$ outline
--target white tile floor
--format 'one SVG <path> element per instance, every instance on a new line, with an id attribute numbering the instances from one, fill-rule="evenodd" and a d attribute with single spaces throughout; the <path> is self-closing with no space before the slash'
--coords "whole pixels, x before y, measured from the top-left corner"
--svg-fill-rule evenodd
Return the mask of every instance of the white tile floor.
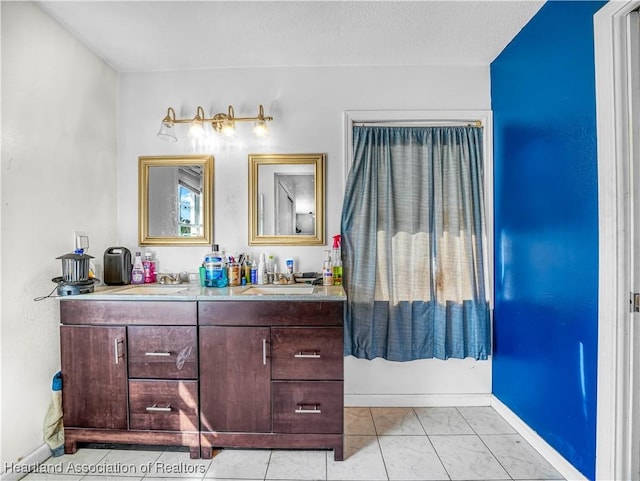
<path id="1" fill-rule="evenodd" d="M 80 448 L 76 454 L 50 459 L 40 466 L 39 472 L 29 474 L 23 480 L 80 481 L 108 481 L 117 479 L 155 481 L 177 478 L 192 480 L 286 480 L 291 481 L 314 480 L 370 481 L 387 480 L 417 480 L 421 481 L 470 480 L 563 480 L 562 476 L 490 407 L 445 408 L 346 408 L 345 413 L 345 461 L 334 462 L 332 451 L 246 450 L 224 449 L 211 460 L 190 460 L 188 452 Z"/>

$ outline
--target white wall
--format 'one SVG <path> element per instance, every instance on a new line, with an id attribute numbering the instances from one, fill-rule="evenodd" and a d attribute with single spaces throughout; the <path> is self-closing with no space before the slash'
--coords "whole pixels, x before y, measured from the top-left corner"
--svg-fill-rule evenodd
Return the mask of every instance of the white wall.
<path id="1" fill-rule="evenodd" d="M 1 420 L 1 469 L 42 446 L 43 440 L 43 421 L 51 399 L 51 377 L 60 369 L 58 301 L 53 299 L 34 302 L 35 297 L 48 294 L 55 286 L 50 280 L 61 274 L 61 261 L 55 257 L 73 251 L 73 232 L 80 229 L 90 235 L 90 254 L 100 258 L 107 245 L 117 243 L 116 205 L 116 118 L 117 76 L 112 70 L 32 2 L 1 2 L 2 32 L 2 116 L 1 227 L 2 239 L 1 376 L 2 393 Z"/>
<path id="2" fill-rule="evenodd" d="M 343 113 L 347 110 L 490 110 L 490 83 L 488 66 L 422 67 L 256 68 L 138 74 L 121 74 L 119 104 L 120 113 L 118 174 L 119 178 L 118 207 L 119 233 L 124 245 L 132 250 L 137 246 L 137 157 L 141 155 L 180 155 L 194 153 L 211 153 L 215 156 L 214 239 L 224 251 L 249 250 L 254 258 L 261 252 L 274 255 L 282 262 L 287 257 L 296 257 L 301 271 L 320 270 L 325 246 L 251 248 L 247 246 L 247 203 L 248 153 L 326 153 L 326 232 L 329 243 L 333 234 L 339 233 L 344 181 Z M 428 360 L 406 363 L 357 361 L 350 358 L 345 365 L 347 403 L 391 403 L 433 401 L 428 395 L 443 396 L 460 393 L 491 393 L 490 362 Z M 233 104 L 237 116 L 256 115 L 259 103 L 264 104 L 266 114 L 274 117 L 268 144 L 260 144 L 251 138 L 249 125 L 238 124 L 243 142 L 232 146 L 222 141 L 202 149 L 194 148 L 184 134 L 177 143 L 165 143 L 155 136 L 168 106 L 173 107 L 180 118 L 192 118 L 200 104 L 208 115 L 225 111 L 228 105 Z M 160 271 L 195 271 L 208 249 L 204 247 L 158 247 L 151 250 L 156 252 Z"/>

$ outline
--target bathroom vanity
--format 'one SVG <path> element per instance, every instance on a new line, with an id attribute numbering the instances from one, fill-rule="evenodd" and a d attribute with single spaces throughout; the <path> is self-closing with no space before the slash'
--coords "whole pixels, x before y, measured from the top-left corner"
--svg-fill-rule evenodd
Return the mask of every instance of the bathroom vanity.
<path id="1" fill-rule="evenodd" d="M 343 459 L 343 309 L 345 297 L 342 287 L 316 287 L 307 291 L 286 289 L 263 292 L 244 287 L 217 289 L 194 287 L 180 289 L 151 286 L 147 289 L 129 286 L 96 291 L 92 294 L 64 297 L 60 301 L 65 453 L 75 452 L 79 443 L 99 443 L 188 446 L 192 458 L 211 458 L 214 449 L 223 447 L 333 449 L 336 461 Z"/>

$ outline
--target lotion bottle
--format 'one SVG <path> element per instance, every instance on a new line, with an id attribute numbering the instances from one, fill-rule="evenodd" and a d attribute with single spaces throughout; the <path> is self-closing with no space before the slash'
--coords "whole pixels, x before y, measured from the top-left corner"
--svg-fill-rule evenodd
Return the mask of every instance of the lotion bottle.
<path id="1" fill-rule="evenodd" d="M 265 284 L 266 282 L 266 270 L 265 255 L 266 254 L 262 253 L 260 255 L 257 273 L 257 283 L 260 284 Z"/>
<path id="2" fill-rule="evenodd" d="M 322 273 L 323 281 L 324 286 L 333 286 L 333 274 L 330 250 L 325 250 L 325 259 L 323 263 Z"/>
<path id="3" fill-rule="evenodd" d="M 131 284 L 143 284 L 145 275 L 142 261 L 141 252 L 136 252 L 131 274 Z"/>

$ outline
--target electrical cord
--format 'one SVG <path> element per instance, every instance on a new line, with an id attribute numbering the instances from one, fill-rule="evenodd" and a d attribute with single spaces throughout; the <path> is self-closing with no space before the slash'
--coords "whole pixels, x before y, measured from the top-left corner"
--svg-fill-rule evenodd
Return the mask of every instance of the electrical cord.
<path id="1" fill-rule="evenodd" d="M 44 296 L 37 297 L 32 300 L 36 301 L 40 301 L 49 298 L 53 298 L 62 297 L 60 296 L 54 296 L 52 295 L 53 293 L 57 288 L 57 286 L 52 289 L 52 290 L 48 295 Z"/>

